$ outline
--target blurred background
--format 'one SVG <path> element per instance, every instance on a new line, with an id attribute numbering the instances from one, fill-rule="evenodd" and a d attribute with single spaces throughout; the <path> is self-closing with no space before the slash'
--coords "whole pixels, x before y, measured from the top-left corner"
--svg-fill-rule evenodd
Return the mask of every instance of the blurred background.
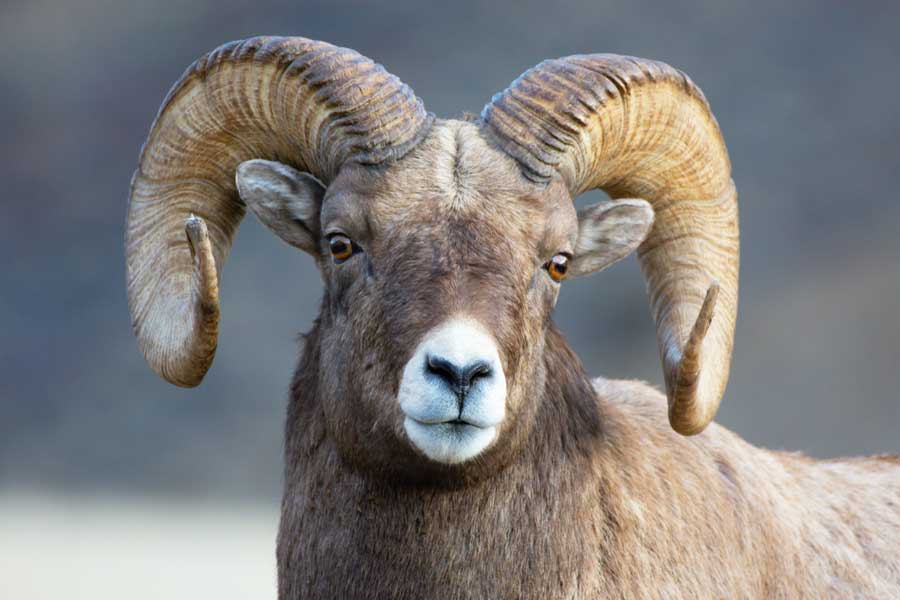
<path id="1" fill-rule="evenodd" d="M 222 328 L 216 362 L 201 387 L 188 391 L 167 385 L 146 367 L 131 333 L 124 286 L 123 233 L 128 185 L 143 141 L 165 92 L 195 58 L 226 41 L 261 34 L 302 35 L 358 49 L 407 82 L 439 117 L 474 112 L 520 73 L 542 59 L 580 52 L 613 52 L 659 59 L 685 70 L 705 91 L 728 143 L 740 196 L 742 239 L 741 301 L 731 382 L 717 420 L 757 445 L 803 451 L 817 457 L 900 451 L 900 74 L 900 3 L 807 0 L 751 2 L 700 0 L 676 3 L 642 0 L 393 2 L 192 0 L 188 2 L 100 0 L 6 0 L 0 4 L 0 36 L 8 44 L 0 56 L 0 255 L 4 256 L 0 296 L 0 596 L 7 598 L 120 597 L 124 588 L 131 598 L 274 597 L 274 554 L 282 463 L 281 448 L 287 386 L 298 355 L 297 335 L 310 327 L 321 294 L 312 260 L 280 243 L 250 216 L 243 224 L 221 284 Z M 557 321 L 592 373 L 662 383 L 654 332 L 638 267 L 632 258 L 594 278 L 566 283 L 556 312 Z"/>

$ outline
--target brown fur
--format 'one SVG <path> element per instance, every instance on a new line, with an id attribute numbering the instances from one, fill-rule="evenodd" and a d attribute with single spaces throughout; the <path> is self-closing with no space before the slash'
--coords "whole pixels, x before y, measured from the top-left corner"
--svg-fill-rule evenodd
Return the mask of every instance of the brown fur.
<path id="1" fill-rule="evenodd" d="M 715 424 L 691 439 L 673 433 L 666 420 L 666 397 L 642 383 L 590 379 L 550 320 L 559 289 L 540 267 L 552 254 L 573 246 L 578 228 L 570 198 L 558 179 L 545 188 L 523 179 L 513 161 L 485 141 L 474 123 L 438 121 L 417 149 L 388 167 L 347 167 L 328 188 L 322 211 L 322 231 L 339 227 L 365 250 L 339 266 L 331 261 L 323 242 L 318 260 L 326 284 L 322 308 L 294 377 L 287 420 L 285 486 L 278 546 L 279 594 L 282 599 L 313 598 L 886 598 L 900 596 L 900 466 L 896 457 L 818 462 L 800 456 L 758 450 Z M 480 319 L 497 339 L 508 387 L 507 414 L 494 444 L 479 457 L 462 465 L 446 466 L 428 461 L 406 439 L 396 398 L 401 369 L 425 331 L 460 311 Z"/>

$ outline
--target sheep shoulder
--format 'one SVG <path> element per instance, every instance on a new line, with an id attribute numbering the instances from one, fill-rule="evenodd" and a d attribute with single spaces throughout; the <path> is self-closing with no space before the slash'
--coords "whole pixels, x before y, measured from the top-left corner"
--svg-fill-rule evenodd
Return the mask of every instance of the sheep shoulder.
<path id="1" fill-rule="evenodd" d="M 659 574 L 663 581 L 671 578 L 673 590 L 685 588 L 675 582 L 684 568 L 719 574 L 733 581 L 732 597 L 897 597 L 900 593 L 900 457 L 890 455 L 817 461 L 801 454 L 766 450 L 751 445 L 726 428 L 715 424 L 699 435 L 685 438 L 673 432 L 666 421 L 666 396 L 643 382 L 601 379 L 592 380 L 601 409 L 608 421 L 609 451 L 615 453 L 620 469 L 604 473 L 604 488 L 613 495 L 607 505 L 622 536 L 622 547 L 655 547 L 643 560 L 640 552 L 624 552 L 622 569 L 649 569 L 661 551 L 671 567 Z"/>

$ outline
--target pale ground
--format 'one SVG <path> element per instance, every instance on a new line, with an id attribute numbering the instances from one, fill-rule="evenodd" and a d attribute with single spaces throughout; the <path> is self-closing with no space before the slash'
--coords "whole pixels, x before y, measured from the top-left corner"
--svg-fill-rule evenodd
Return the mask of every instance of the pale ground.
<path id="1" fill-rule="evenodd" d="M 110 598 L 139 600 L 214 598 L 218 600 L 275 598 L 276 589 L 274 551 L 279 507 L 245 505 L 217 506 L 210 502 L 69 497 L 0 493 L 0 597 L 4 600 L 44 600 L 66 598 L 100 600 Z"/>

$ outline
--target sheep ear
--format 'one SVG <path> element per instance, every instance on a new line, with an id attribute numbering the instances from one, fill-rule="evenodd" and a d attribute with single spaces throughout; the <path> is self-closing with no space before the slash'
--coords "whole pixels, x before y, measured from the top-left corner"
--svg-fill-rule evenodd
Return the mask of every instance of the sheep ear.
<path id="1" fill-rule="evenodd" d="M 326 188 L 313 176 L 278 162 L 259 160 L 242 162 L 237 169 L 236 182 L 240 197 L 253 211 L 261 222 L 288 244 L 305 251 L 315 256 L 319 255 L 320 225 L 320 211 Z"/>
<path id="2" fill-rule="evenodd" d="M 609 201 L 604 201 L 581 210 L 578 215 L 579 226 L 578 239 L 568 276 L 573 277 L 585 275 L 599 271 L 624 258 L 639 246 L 648 234 L 653 223 L 654 213 L 650 204 L 644 200 L 634 199 L 620 199 Z"/>

